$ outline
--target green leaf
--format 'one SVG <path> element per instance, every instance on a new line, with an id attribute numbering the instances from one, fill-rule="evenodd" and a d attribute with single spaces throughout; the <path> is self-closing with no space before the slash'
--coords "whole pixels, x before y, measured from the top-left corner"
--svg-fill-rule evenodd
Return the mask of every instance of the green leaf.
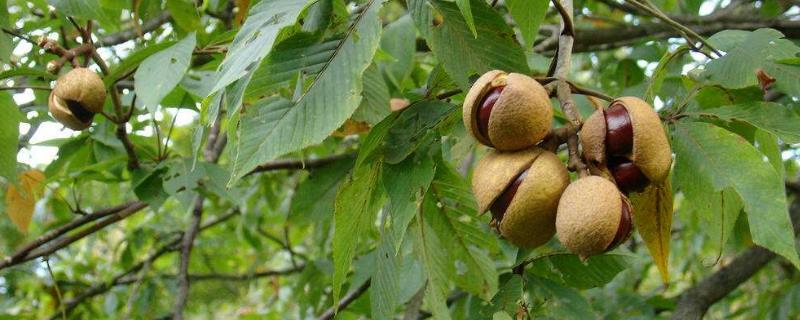
<path id="1" fill-rule="evenodd" d="M 391 56 L 394 60 L 389 62 L 385 62 L 380 64 L 384 73 L 395 88 L 401 89 L 404 81 L 410 74 L 414 65 L 414 61 L 416 34 L 412 19 L 410 15 L 404 15 L 404 16 L 386 26 L 382 35 L 380 44 L 380 48 Z"/>
<path id="2" fill-rule="evenodd" d="M 228 49 L 228 53 L 220 66 L 218 78 L 210 94 L 214 93 L 243 77 L 248 72 L 257 67 L 261 61 L 271 50 L 280 30 L 287 26 L 294 25 L 300 13 L 305 6 L 307 1 L 289 0 L 276 0 L 274 1 L 262 1 L 249 9 L 249 13 L 247 18 Z"/>
<path id="3" fill-rule="evenodd" d="M 584 263 L 575 255 L 571 254 L 552 254 L 537 258 L 528 267 L 530 271 L 538 275 L 568 286 L 581 289 L 585 289 L 601 287 L 613 280 L 618 274 L 630 266 L 632 257 L 618 254 L 609 254 L 594 256 L 590 258 Z"/>
<path id="4" fill-rule="evenodd" d="M 376 124 L 385 118 L 391 112 L 389 105 L 390 96 L 388 87 L 384 78 L 377 67 L 373 62 L 365 71 L 363 75 L 363 80 L 362 100 L 360 105 L 352 116 L 353 120 L 366 122 L 371 125 Z"/>
<path id="5" fill-rule="evenodd" d="M 403 160 L 421 145 L 428 143 L 440 136 L 432 131 L 441 124 L 455 121 L 456 112 L 457 108 L 449 103 L 437 100 L 423 100 L 413 104 L 405 109 L 395 121 L 386 139 L 385 154 L 387 163 L 396 164 Z"/>
<path id="6" fill-rule="evenodd" d="M 542 300 L 543 304 L 547 304 L 545 309 L 541 311 L 544 315 L 558 319 L 596 319 L 597 317 L 588 301 L 575 289 L 562 285 L 555 281 L 548 279 L 536 276 L 531 273 L 526 273 L 528 282 L 527 285 L 532 296 Z"/>
<path id="7" fill-rule="evenodd" d="M 682 208 L 698 217 L 706 227 L 702 233 L 709 241 L 716 252 L 717 257 L 721 257 L 726 243 L 732 235 L 736 222 L 743 207 L 741 200 L 735 190 L 730 187 L 716 192 L 708 179 L 696 179 L 696 175 L 688 169 L 680 168 L 681 163 L 677 163 L 675 170 L 675 180 L 685 198 L 685 202 L 682 202 Z"/>
<path id="8" fill-rule="evenodd" d="M 800 65 L 800 57 L 793 57 L 795 58 L 791 58 L 781 59 L 777 60 L 776 62 L 783 64 L 794 65 Z"/>
<path id="9" fill-rule="evenodd" d="M 399 248 L 403 241 L 408 226 L 417 210 L 418 202 L 421 197 L 427 190 L 434 176 L 435 170 L 435 163 L 432 157 L 425 155 L 417 154 L 407 158 L 403 161 L 395 165 L 385 165 L 383 180 L 391 205 L 390 209 L 392 222 L 391 225 L 391 232 L 395 241 L 395 246 Z"/>
<path id="10" fill-rule="evenodd" d="M 385 139 L 400 113 L 393 113 L 372 128 L 361 143 L 356 163 L 356 167 L 360 167 L 379 158 L 382 160 L 386 146 Z"/>
<path id="11" fill-rule="evenodd" d="M 333 9 L 333 0 L 320 0 L 314 2 L 309 8 L 302 25 L 302 30 L 308 32 L 317 32 L 326 29 L 331 22 Z"/>
<path id="12" fill-rule="evenodd" d="M 433 21 L 433 17 L 432 6 L 428 0 L 407 0 L 407 7 L 417 29 L 421 34 L 424 38 L 429 39 L 431 32 L 430 22 Z"/>
<path id="13" fill-rule="evenodd" d="M 176 41 L 164 41 L 164 42 L 148 45 L 132 53 L 125 58 L 104 77 L 103 78 L 104 83 L 107 88 L 111 86 L 115 82 L 127 75 L 138 67 L 140 63 L 152 55 L 176 44 Z"/>
<path id="14" fill-rule="evenodd" d="M 0 33 L 0 62 L 9 62 L 13 49 L 13 41 L 10 35 L 9 35 L 4 32 Z M 9 17 L 8 6 L 7 0 L 0 0 L 0 20 L 0 27 L 4 28 L 8 28 L 12 25 Z"/>
<path id="15" fill-rule="evenodd" d="M 447 279 L 448 266 L 447 253 L 443 245 L 443 240 L 439 238 L 429 224 L 425 222 L 422 213 L 422 209 L 420 209 L 412 226 L 409 230 L 409 238 L 414 240 L 414 251 L 423 268 L 424 273 L 427 277 L 427 284 L 425 292 L 424 300 L 433 315 L 434 319 L 451 319 L 446 300 L 446 296 L 449 291 L 449 283 Z"/>
<path id="16" fill-rule="evenodd" d="M 469 29 L 475 37 L 477 37 L 477 33 L 474 21 L 470 4 L 470 0 L 454 0 L 459 9 Z"/>
<path id="17" fill-rule="evenodd" d="M 163 177 L 167 172 L 167 168 L 161 167 L 157 167 L 155 168 L 142 168 L 132 171 L 132 182 L 133 190 L 139 200 L 146 202 L 152 210 L 157 211 L 166 200 L 168 195 L 164 189 L 163 182 Z"/>
<path id="18" fill-rule="evenodd" d="M 794 58 L 800 52 L 800 48 L 775 29 L 759 29 L 743 36 L 742 32 L 722 33 L 719 37 L 715 35 L 709 39 L 714 43 L 724 43 L 728 53 L 721 58 L 710 61 L 706 66 L 704 74 L 713 82 L 729 88 L 741 88 L 758 84 L 756 74 L 758 69 L 762 69 L 767 74 L 776 79 L 775 86 L 790 95 L 800 96 L 800 72 L 800 66 L 781 63 L 777 62 L 788 58 Z"/>
<path id="19" fill-rule="evenodd" d="M 346 158 L 313 170 L 305 180 L 301 182 L 296 191 L 291 204 L 288 219 L 288 223 L 295 225 L 301 226 L 330 219 L 333 215 L 336 195 L 342 180 L 353 166 L 354 158 Z"/>
<path id="20" fill-rule="evenodd" d="M 279 108 L 266 107 L 262 105 L 251 106 L 242 120 L 253 125 L 248 126 L 242 125 L 239 144 L 239 151 L 235 158 L 232 181 L 238 179 L 261 163 L 286 153 L 296 151 L 308 146 L 319 143 L 349 118 L 361 102 L 362 74 L 369 65 L 377 48 L 381 27 L 378 15 L 383 0 L 373 0 L 357 18 L 343 42 L 308 89 L 294 105 L 284 104 Z"/>
<path id="21" fill-rule="evenodd" d="M 423 201 L 424 223 L 429 225 L 439 239 L 448 239 L 441 243 L 446 255 L 446 273 L 449 279 L 456 283 L 461 288 L 486 300 L 490 299 L 496 292 L 498 284 L 497 273 L 493 261 L 489 258 L 487 250 L 491 249 L 490 243 L 495 240 L 494 235 L 477 227 L 477 207 L 463 178 L 446 164 L 440 164 L 437 169 L 435 179 Z"/>
<path id="22" fill-rule="evenodd" d="M 24 67 L 17 67 L 6 71 L 0 72 L 0 79 L 6 79 L 19 76 L 22 76 L 34 78 L 41 78 L 45 80 L 56 80 L 57 76 L 41 69 L 37 69 Z"/>
<path id="23" fill-rule="evenodd" d="M 190 0 L 170 0 L 166 2 L 166 8 L 170 13 L 172 18 L 178 26 L 185 31 L 190 32 L 196 31 L 201 27 L 200 18 L 197 9 L 198 9 Z"/>
<path id="24" fill-rule="evenodd" d="M 333 254 L 334 267 L 333 282 L 333 293 L 334 305 L 338 304 L 342 285 L 345 281 L 358 245 L 359 241 L 370 228 L 385 198 L 381 180 L 381 173 L 382 163 L 377 161 L 365 167 L 356 169 L 353 173 L 351 178 L 341 186 L 336 198 L 334 217 Z"/>
<path id="25" fill-rule="evenodd" d="M 472 10 L 475 20 L 478 34 L 477 38 L 470 32 L 464 19 L 455 4 L 439 0 L 432 1 L 445 20 L 441 24 L 432 28 L 430 37 L 426 38 L 434 54 L 454 81 L 464 90 L 470 89 L 470 77 L 495 69 L 499 69 L 508 72 L 529 73 L 526 57 L 522 48 L 514 39 L 514 33 L 505 22 L 502 16 L 483 1 L 472 1 Z"/>
<path id="26" fill-rule="evenodd" d="M 528 48 L 532 47 L 538 34 L 539 28 L 544 18 L 549 6 L 549 0 L 506 0 L 506 6 L 513 19 L 519 27 L 526 46 Z"/>
<path id="27" fill-rule="evenodd" d="M 0 176 L 4 177 L 9 181 L 16 181 L 17 150 L 19 139 L 19 125 L 21 117 L 19 110 L 12 98 L 8 93 L 4 92 L 0 94 L 0 114 L 5 115 L 0 118 Z"/>
<path id="28" fill-rule="evenodd" d="M 715 192 L 729 188 L 736 192 L 741 199 L 748 217 L 753 242 L 786 258 L 799 268 L 800 264 L 795 246 L 793 230 L 787 208 L 786 197 L 784 193 L 784 183 L 770 163 L 764 161 L 761 153 L 740 136 L 708 123 L 683 121 L 677 124 L 674 133 L 673 144 L 676 154 L 676 170 L 686 170 L 693 173 L 696 179 L 705 179 Z"/>
<path id="29" fill-rule="evenodd" d="M 107 24 L 111 26 L 119 23 L 118 15 L 115 17 L 115 10 L 109 10 L 101 4 L 100 0 L 58 0 L 55 4 L 56 11 L 63 16 L 71 16 L 69 17 L 91 20 L 99 20 L 104 27 Z"/>
<path id="30" fill-rule="evenodd" d="M 396 241 L 392 238 L 391 233 L 384 233 L 380 245 L 375 253 L 374 268 L 370 290 L 370 306 L 371 314 L 373 319 L 391 319 L 395 313 L 395 309 L 400 303 L 399 299 L 400 283 L 398 261 L 394 244 Z"/>
<path id="31" fill-rule="evenodd" d="M 504 311 L 509 314 L 516 314 L 519 306 L 519 303 L 523 298 L 524 285 L 522 276 L 512 273 L 505 282 L 492 299 L 491 304 L 486 306 L 486 307 L 481 313 L 487 317 L 500 311 Z"/>
<path id="32" fill-rule="evenodd" d="M 287 86 L 301 74 L 307 76 L 316 76 L 329 61 L 343 39 L 338 36 L 323 40 L 319 40 L 319 35 L 305 32 L 299 32 L 280 42 L 275 47 L 255 71 L 245 91 L 244 100 L 250 101 L 269 96 L 279 89 Z"/>
<path id="33" fill-rule="evenodd" d="M 740 121 L 745 122 L 753 126 L 776 135 L 788 144 L 800 143 L 800 113 L 796 108 L 772 102 L 751 102 L 749 103 L 725 106 L 713 109 L 709 109 L 686 113 L 688 116 L 711 117 L 727 121 Z"/>
<path id="34" fill-rule="evenodd" d="M 193 49 L 196 43 L 196 38 L 194 33 L 190 33 L 187 37 L 167 49 L 163 50 L 151 55 L 142 61 L 134 76 L 135 91 L 139 101 L 143 106 L 147 107 L 150 112 L 154 112 L 163 98 L 178 85 L 189 67 Z"/>

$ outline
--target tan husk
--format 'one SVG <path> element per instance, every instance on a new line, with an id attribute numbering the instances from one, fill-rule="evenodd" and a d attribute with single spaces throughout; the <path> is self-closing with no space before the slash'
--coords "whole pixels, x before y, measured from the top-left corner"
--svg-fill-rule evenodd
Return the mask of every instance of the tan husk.
<path id="1" fill-rule="evenodd" d="M 72 113 L 66 106 L 66 102 L 56 97 L 53 92 L 51 92 L 48 99 L 48 104 L 49 110 L 53 117 L 59 122 L 65 126 L 73 130 L 82 130 L 87 128 L 91 125 L 91 121 L 87 122 L 82 122 L 76 117 Z"/>
<path id="2" fill-rule="evenodd" d="M 630 118 L 633 130 L 633 148 L 630 159 L 652 183 L 659 184 L 665 180 L 668 176 L 672 160 L 670 146 L 658 115 L 652 107 L 644 101 L 636 97 L 622 97 L 615 100 L 612 104 L 617 103 L 621 103 L 627 110 Z"/>
<path id="3" fill-rule="evenodd" d="M 102 111 L 106 95 L 105 87 L 101 78 L 94 72 L 86 68 L 76 68 L 71 70 L 57 79 L 56 84 L 48 99 L 48 106 L 55 119 L 71 129 L 80 130 L 87 128 L 91 125 L 91 120 L 87 122 L 83 122 L 78 119 L 68 107 L 68 101 L 74 101 L 87 111 L 93 113 L 97 113 Z"/>
<path id="4" fill-rule="evenodd" d="M 566 168 L 557 155 L 547 151 L 542 151 L 529 168 L 527 174 L 506 211 L 500 225 L 501 235 L 514 245 L 525 248 L 533 248 L 542 245 L 551 239 L 555 233 L 555 223 L 557 206 L 562 193 L 569 183 L 569 175 Z"/>
<path id="5" fill-rule="evenodd" d="M 587 160 L 595 164 L 602 164 L 606 163 L 605 142 L 607 128 L 606 125 L 606 121 L 603 110 L 596 110 L 583 124 L 580 134 L 580 139 L 584 156 Z"/>
<path id="6" fill-rule="evenodd" d="M 466 95 L 464 101 L 462 111 L 462 119 L 465 126 L 475 139 L 487 146 L 491 146 L 491 142 L 481 135 L 479 129 L 476 115 L 481 101 L 485 94 L 493 88 L 492 82 L 499 78 L 505 78 L 507 74 L 500 70 L 493 70 L 483 74 L 482 76 L 477 79 Z"/>
<path id="7" fill-rule="evenodd" d="M 556 226 L 557 237 L 568 250 L 578 255 L 583 259 L 604 252 L 612 242 L 618 230 L 622 211 L 621 194 L 612 182 L 597 176 L 589 176 L 577 180 L 569 185 L 563 193 L 557 209 Z"/>
<path id="8" fill-rule="evenodd" d="M 532 148 L 516 152 L 508 153 L 503 153 L 493 150 L 488 153 L 478 161 L 474 170 L 472 181 L 472 189 L 479 206 L 479 213 L 487 212 L 494 201 L 516 177 L 531 165 L 544 150 L 537 148 Z"/>
<path id="9" fill-rule="evenodd" d="M 514 151 L 523 149 L 533 146 L 544 138 L 551 128 L 553 112 L 549 97 L 545 89 L 535 80 L 525 75 L 514 73 L 507 74 L 501 71 L 495 70 L 486 73 L 478 79 L 468 93 L 464 101 L 463 118 L 465 125 L 474 137 L 483 144 L 493 147 L 501 151 Z M 506 85 L 492 109 L 488 127 L 488 137 L 482 137 L 479 131 L 476 114 L 483 96 L 491 89 L 502 85 Z"/>

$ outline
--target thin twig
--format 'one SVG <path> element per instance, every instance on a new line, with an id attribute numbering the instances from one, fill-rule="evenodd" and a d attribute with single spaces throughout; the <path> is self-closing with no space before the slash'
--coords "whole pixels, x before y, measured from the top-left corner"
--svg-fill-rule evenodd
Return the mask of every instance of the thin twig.
<path id="1" fill-rule="evenodd" d="M 1 28 L 3 32 L 21 39 L 38 46 L 38 42 L 23 34 L 17 31 L 5 28 Z"/>
<path id="2" fill-rule="evenodd" d="M 177 293 L 173 309 L 173 319 L 179 320 L 184 318 L 183 314 L 188 298 L 190 284 L 190 280 L 188 276 L 189 272 L 189 267 L 190 257 L 194 241 L 198 233 L 202 218 L 204 196 L 199 194 L 195 197 L 190 224 L 183 236 L 181 244 L 181 250 L 179 270 L 177 277 Z"/>
<path id="3" fill-rule="evenodd" d="M 35 90 L 49 91 L 53 90 L 49 87 L 45 86 L 11 86 L 9 87 L 0 87 L 0 91 L 11 91 L 24 90 L 28 89 Z"/>
<path id="4" fill-rule="evenodd" d="M 165 254 L 171 252 L 176 251 L 176 248 L 180 243 L 184 233 L 180 232 L 170 241 L 163 245 L 142 261 L 138 262 L 128 269 L 112 278 L 111 281 L 96 284 L 65 303 L 65 309 L 68 314 L 80 304 L 93 297 L 109 291 L 114 286 L 133 282 L 125 279 L 130 275 L 137 272 L 147 265 L 151 264 Z M 200 229 L 200 233 L 223 222 L 239 214 L 239 210 L 231 210 L 231 211 L 205 224 Z"/>
<path id="5" fill-rule="evenodd" d="M 369 288 L 371 284 L 371 280 L 367 280 L 366 282 L 354 290 L 350 292 L 340 300 L 337 306 L 334 306 L 328 309 L 321 315 L 316 320 L 328 320 L 332 319 L 337 312 L 346 308 L 359 297 L 365 293 Z"/>
<path id="6" fill-rule="evenodd" d="M 0 270 L 31 260 L 27 258 L 30 252 L 35 250 L 66 234 L 71 231 L 92 222 L 106 217 L 119 212 L 123 210 L 143 204 L 142 202 L 136 201 L 96 211 L 86 215 L 81 216 L 54 229 L 49 231 L 21 248 L 16 252 L 10 256 L 5 257 L 0 263 Z"/>
<path id="7" fill-rule="evenodd" d="M 70 235 L 48 244 L 46 247 L 42 247 L 29 253 L 21 259 L 24 262 L 40 257 L 52 254 L 57 251 L 75 242 L 95 233 L 112 224 L 122 220 L 138 212 L 148 206 L 144 203 L 136 203 L 136 204 L 113 214 L 109 217 L 98 222 L 72 235 Z"/>
<path id="8" fill-rule="evenodd" d="M 572 50 L 574 42 L 574 30 L 568 32 L 572 25 L 572 20 L 573 4 L 571 0 L 560 0 L 558 5 L 562 20 L 561 25 L 562 32 L 559 37 L 559 45 L 555 62 L 553 77 L 560 80 L 554 83 L 557 98 L 560 102 L 561 108 L 568 120 L 567 126 L 569 131 L 569 136 L 567 140 L 567 145 L 569 153 L 568 168 L 575 172 L 581 177 L 588 175 L 587 166 L 579 153 L 577 132 L 581 129 L 582 123 L 581 116 L 572 98 L 572 88 L 567 80 L 570 74 Z"/>
<path id="9" fill-rule="evenodd" d="M 655 17 L 661 20 L 670 26 L 682 32 L 687 34 L 719 56 L 722 54 L 717 50 L 708 42 L 701 36 L 695 32 L 695 31 L 672 19 L 653 6 L 646 5 L 636 0 L 627 0 L 626 2 L 639 9 L 646 12 Z M 686 40 L 691 42 L 691 38 Z"/>
<path id="10" fill-rule="evenodd" d="M 203 209 L 203 205 L 205 198 L 204 194 L 198 193 L 195 198 L 192 210 L 192 214 L 190 224 L 183 236 L 181 244 L 181 250 L 179 270 L 177 277 L 177 283 L 178 290 L 173 309 L 173 319 L 179 320 L 183 318 L 183 313 L 187 303 L 190 288 L 189 265 L 192 249 L 202 221 Z M 206 140 L 206 145 L 204 149 L 204 157 L 206 162 L 211 163 L 216 163 L 223 149 L 215 147 L 221 129 L 222 113 L 219 113 Z"/>
<path id="11" fill-rule="evenodd" d="M 287 169 L 292 170 L 311 169 L 323 166 L 344 159 L 356 157 L 356 153 L 344 153 L 346 154 L 335 155 L 322 158 L 307 160 L 276 160 L 260 165 L 244 176 L 248 176 L 255 173 L 278 170 L 285 170 Z"/>
<path id="12" fill-rule="evenodd" d="M 55 290 L 57 295 L 58 301 L 58 309 L 60 310 L 61 314 L 63 320 L 66 320 L 66 313 L 64 308 L 63 299 L 59 285 L 56 279 L 49 262 L 49 257 L 43 257 L 43 262 L 45 263 L 47 271 L 53 282 Z"/>
<path id="13" fill-rule="evenodd" d="M 157 151 L 156 160 L 159 161 L 162 159 L 162 140 L 160 126 L 159 126 L 154 114 L 152 112 L 151 114 L 151 119 L 153 127 L 154 127 L 156 143 Z"/>

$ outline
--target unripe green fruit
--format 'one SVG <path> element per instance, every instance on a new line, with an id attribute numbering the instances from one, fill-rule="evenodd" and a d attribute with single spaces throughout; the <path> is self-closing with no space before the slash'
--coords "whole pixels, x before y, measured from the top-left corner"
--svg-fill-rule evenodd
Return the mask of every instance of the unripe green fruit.
<path id="1" fill-rule="evenodd" d="M 613 101 L 608 109 L 595 111 L 585 122 L 581 131 L 581 142 L 585 158 L 601 168 L 607 168 L 614 177 L 621 179 L 616 181 L 621 190 L 625 192 L 638 192 L 651 183 L 661 183 L 667 178 L 671 164 L 671 150 L 665 133 L 661 126 L 658 115 L 651 106 L 641 99 L 634 97 L 622 97 Z"/>
<path id="2" fill-rule="evenodd" d="M 463 106 L 463 120 L 466 128 L 482 144 L 493 147 L 501 151 L 515 151 L 529 148 L 543 139 L 547 134 L 551 127 L 553 112 L 549 97 L 545 89 L 535 80 L 525 75 L 494 70 L 486 73 L 477 80 L 466 95 Z"/>
<path id="3" fill-rule="evenodd" d="M 590 176 L 576 180 L 567 187 L 559 201 L 556 220 L 556 230 L 559 240 L 569 251 L 578 255 L 583 259 L 612 249 L 627 239 L 630 233 L 632 209 L 628 200 L 617 188 L 612 182 L 597 176 Z"/>
<path id="4" fill-rule="evenodd" d="M 105 87 L 101 78 L 94 72 L 86 68 L 76 68 L 71 70 L 57 79 L 56 84 L 48 99 L 48 104 L 49 110 L 55 119 L 69 128 L 75 130 L 82 130 L 87 128 L 91 125 L 94 114 L 102 111 L 106 95 Z"/>
<path id="5" fill-rule="evenodd" d="M 555 217 L 557 205 L 563 191 L 569 183 L 569 176 L 565 166 L 556 155 L 548 151 L 536 147 L 516 152 L 505 152 L 491 151 L 479 161 L 474 170 L 472 188 L 478 202 L 481 213 L 491 210 L 501 235 L 514 245 L 525 248 L 534 248 L 547 242 L 555 234 Z"/>

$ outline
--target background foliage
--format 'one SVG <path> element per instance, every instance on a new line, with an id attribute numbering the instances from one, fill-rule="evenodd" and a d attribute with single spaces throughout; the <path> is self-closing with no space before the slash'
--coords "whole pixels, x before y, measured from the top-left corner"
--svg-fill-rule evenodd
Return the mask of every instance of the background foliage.
<path id="1" fill-rule="evenodd" d="M 0 158 L 1 210 L 9 215 L 0 220 L 0 318 L 257 318 L 330 318 L 339 307 L 337 318 L 457 318 L 696 318 L 708 311 L 711 318 L 800 318 L 800 277 L 795 232 L 800 213 L 797 184 L 800 135 L 800 5 L 795 1 L 772 0 L 754 1 L 618 1 L 466 0 L 203 0 L 35 0 L 0 0 L 0 81 Z M 528 74 L 543 82 L 569 80 L 575 88 L 574 103 L 585 118 L 605 96 L 643 96 L 658 109 L 674 150 L 672 226 L 637 235 L 620 248 L 582 263 L 555 240 L 532 251 L 519 250 L 499 238 L 488 224 L 490 216 L 479 214 L 468 184 L 473 162 L 487 151 L 471 139 L 460 121 L 461 102 L 475 77 L 493 68 Z M 56 124 L 47 111 L 47 97 L 56 75 L 47 72 L 47 64 L 60 56 L 40 46 L 43 37 L 69 50 L 91 42 L 98 55 L 77 61 L 103 73 L 110 96 L 91 129 L 75 133 Z M 567 36 L 558 26 L 568 12 L 575 40 L 568 53 L 556 51 Z M 651 255 L 642 239 L 665 239 L 672 249 Z M 568 74 L 552 77 L 551 60 L 568 57 Z M 566 126 L 568 118 L 553 99 L 557 127 Z M 565 145 L 558 153 L 566 163 L 568 155 Z"/>

